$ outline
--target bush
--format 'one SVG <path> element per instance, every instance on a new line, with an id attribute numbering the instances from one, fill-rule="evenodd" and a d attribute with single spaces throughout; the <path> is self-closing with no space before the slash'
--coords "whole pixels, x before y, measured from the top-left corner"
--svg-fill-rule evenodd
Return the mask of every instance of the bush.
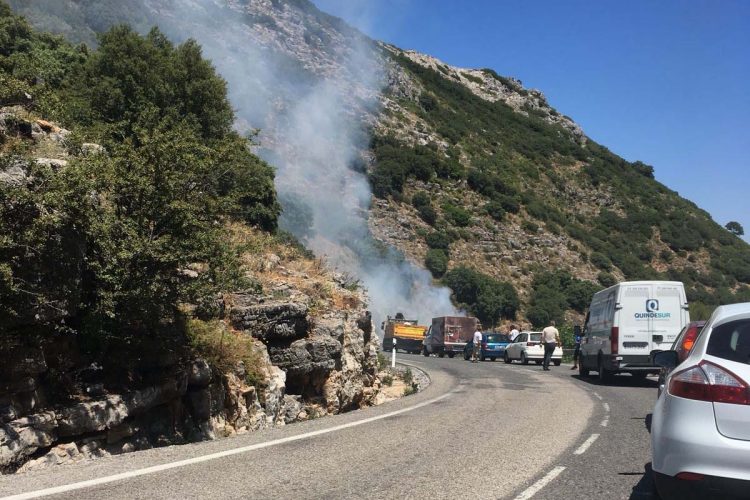
<path id="1" fill-rule="evenodd" d="M 430 205 L 430 196 L 424 191 L 417 191 L 412 197 L 412 204 L 415 208 L 419 209 L 421 207 L 425 206 Z"/>
<path id="2" fill-rule="evenodd" d="M 425 222 L 430 225 L 434 225 L 437 220 L 437 213 L 431 205 L 425 205 L 418 208 L 418 213 L 421 219 Z"/>
<path id="3" fill-rule="evenodd" d="M 439 231 L 434 232 L 430 233 L 424 238 L 429 248 L 443 250 L 448 253 L 450 245 L 452 241 L 451 237 L 447 234 Z"/>
<path id="4" fill-rule="evenodd" d="M 520 304 L 516 291 L 509 283 L 502 282 L 464 266 L 459 266 L 446 274 L 443 280 L 444 284 L 452 289 L 455 301 L 469 309 L 485 326 L 489 327 L 496 324 L 500 318 L 513 319 Z"/>
<path id="5" fill-rule="evenodd" d="M 485 209 L 488 215 L 490 215 L 493 219 L 497 221 L 501 221 L 505 218 L 506 212 L 501 203 L 497 201 L 491 201 L 485 205 Z"/>
<path id="6" fill-rule="evenodd" d="M 445 251 L 440 249 L 432 249 L 427 252 L 425 259 L 425 267 L 432 273 L 433 277 L 438 278 L 443 276 L 447 270 L 448 262 L 448 257 Z"/>
<path id="7" fill-rule="evenodd" d="M 446 219 L 454 225 L 460 227 L 465 227 L 469 225 L 471 221 L 471 214 L 463 208 L 447 203 L 442 206 Z"/>
<path id="8" fill-rule="evenodd" d="M 598 280 L 602 287 L 607 288 L 616 284 L 617 282 L 615 278 L 612 274 L 605 272 L 600 272 L 597 277 L 597 281 Z"/>

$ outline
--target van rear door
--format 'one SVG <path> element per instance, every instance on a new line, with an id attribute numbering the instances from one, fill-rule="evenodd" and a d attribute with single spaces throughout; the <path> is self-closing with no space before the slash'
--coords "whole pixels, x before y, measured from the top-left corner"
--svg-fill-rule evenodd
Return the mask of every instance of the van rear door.
<path id="1" fill-rule="evenodd" d="M 618 355 L 631 355 L 648 356 L 651 350 L 651 322 L 646 311 L 647 303 L 652 297 L 652 285 L 647 283 L 623 285 L 619 299 L 618 309 L 619 315 L 615 324 L 618 328 L 619 346 Z"/>
<path id="2" fill-rule="evenodd" d="M 682 284 L 658 283 L 653 285 L 655 289 L 652 300 L 648 305 L 650 316 L 652 335 L 652 349 L 668 350 L 685 324 L 689 323 L 688 312 L 684 307 L 685 303 L 684 289 Z"/>

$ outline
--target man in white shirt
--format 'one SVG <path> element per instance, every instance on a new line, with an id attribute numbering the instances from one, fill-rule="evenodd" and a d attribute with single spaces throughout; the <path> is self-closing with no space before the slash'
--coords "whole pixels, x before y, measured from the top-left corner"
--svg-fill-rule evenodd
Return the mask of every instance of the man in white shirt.
<path id="1" fill-rule="evenodd" d="M 520 333 L 517 326 L 515 325 L 511 325 L 511 329 L 509 333 L 509 337 L 511 342 L 515 341 L 515 339 L 519 334 Z"/>
<path id="2" fill-rule="evenodd" d="M 472 362 L 476 363 L 480 356 L 482 340 L 482 332 L 477 329 L 474 333 L 473 339 L 473 343 Z"/>
<path id="3" fill-rule="evenodd" d="M 544 353 L 543 370 L 548 371 L 552 355 L 557 345 L 561 345 L 559 331 L 556 329 L 554 320 L 550 321 L 550 326 L 546 327 L 542 332 L 541 341 L 544 347 Z"/>

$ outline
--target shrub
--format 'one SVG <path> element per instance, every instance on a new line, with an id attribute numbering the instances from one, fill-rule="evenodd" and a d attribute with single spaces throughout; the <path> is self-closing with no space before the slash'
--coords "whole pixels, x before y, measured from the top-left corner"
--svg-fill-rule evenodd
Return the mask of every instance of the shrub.
<path id="1" fill-rule="evenodd" d="M 425 259 L 425 266 L 432 274 L 436 278 L 442 277 L 447 270 L 448 262 L 448 257 L 445 251 L 440 249 L 432 249 L 427 252 Z"/>
<path id="2" fill-rule="evenodd" d="M 456 301 L 469 309 L 486 326 L 495 325 L 500 318 L 514 319 L 520 302 L 516 292 L 511 284 L 499 281 L 470 268 L 460 266 L 446 273 L 443 282 L 453 290 L 453 296 Z"/>
<path id="3" fill-rule="evenodd" d="M 418 209 L 423 206 L 430 205 L 430 196 L 424 191 L 417 191 L 412 197 L 412 205 Z"/>
<path id="4" fill-rule="evenodd" d="M 447 253 L 449 249 L 452 239 L 447 233 L 436 231 L 431 233 L 426 236 L 425 240 L 429 248 L 434 249 L 438 249 L 443 250 Z"/>
<path id="5" fill-rule="evenodd" d="M 600 272 L 597 277 L 597 281 L 598 280 L 602 287 L 607 288 L 616 284 L 617 282 L 615 278 L 612 274 L 605 272 Z"/>
<path id="6" fill-rule="evenodd" d="M 446 219 L 454 225 L 460 227 L 465 227 L 469 225 L 471 221 L 471 214 L 463 208 L 447 203 L 442 206 Z"/>
<path id="7" fill-rule="evenodd" d="M 437 213 L 431 205 L 425 205 L 418 208 L 418 213 L 421 219 L 428 224 L 434 225 L 437 220 Z"/>
<path id="8" fill-rule="evenodd" d="M 607 257 L 600 253 L 596 252 L 591 254 L 589 261 L 595 266 L 600 269 L 604 271 L 610 271 L 612 266 L 610 261 Z"/>
<path id="9" fill-rule="evenodd" d="M 499 221 L 503 220 L 506 214 L 506 212 L 501 203 L 497 201 L 491 201 L 485 205 L 485 209 L 488 215 L 490 215 L 494 220 Z"/>

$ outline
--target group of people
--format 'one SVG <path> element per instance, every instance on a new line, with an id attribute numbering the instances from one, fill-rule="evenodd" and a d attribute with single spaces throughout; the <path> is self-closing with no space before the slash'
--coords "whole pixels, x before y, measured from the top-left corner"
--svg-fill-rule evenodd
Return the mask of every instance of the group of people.
<path id="1" fill-rule="evenodd" d="M 542 330 L 541 342 L 544 347 L 544 357 L 542 365 L 544 371 L 548 371 L 552 356 L 556 347 L 562 344 L 559 331 L 556 327 L 556 323 L 553 319 L 548 326 Z M 474 334 L 473 343 L 472 362 L 478 362 L 481 354 L 482 334 L 478 328 Z M 574 364 L 571 369 L 577 369 L 581 338 L 579 329 L 575 335 L 575 341 Z M 517 325 L 511 325 L 508 335 L 511 342 L 514 342 L 516 337 L 520 334 Z"/>

